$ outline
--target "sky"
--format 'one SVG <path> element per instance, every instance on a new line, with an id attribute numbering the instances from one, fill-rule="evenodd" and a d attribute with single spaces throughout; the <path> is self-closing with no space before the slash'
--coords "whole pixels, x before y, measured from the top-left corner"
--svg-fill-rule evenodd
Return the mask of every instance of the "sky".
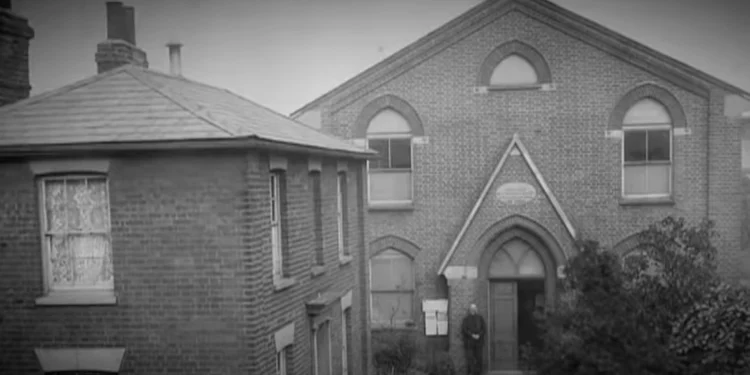
<path id="1" fill-rule="evenodd" d="M 476 0 L 123 0 L 124 5 L 136 8 L 136 44 L 146 51 L 151 69 L 169 72 L 167 41 L 182 42 L 182 72 L 185 77 L 230 90 L 284 114 L 290 113 L 481 2 Z M 750 0 L 550 0 L 659 51 L 750 92 Z M 30 45 L 30 68 L 32 96 L 96 74 L 95 54 L 97 43 L 106 39 L 106 0 L 13 0 L 13 11 L 26 17 L 36 34 Z"/>

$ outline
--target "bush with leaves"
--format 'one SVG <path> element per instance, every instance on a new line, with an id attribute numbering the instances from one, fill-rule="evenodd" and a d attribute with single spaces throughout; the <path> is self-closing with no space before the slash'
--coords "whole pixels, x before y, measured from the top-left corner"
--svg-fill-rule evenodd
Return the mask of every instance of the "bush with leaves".
<path id="1" fill-rule="evenodd" d="M 649 324 L 641 316 L 638 304 L 625 286 L 626 276 L 621 267 L 619 259 L 615 254 L 601 251 L 597 243 L 589 241 L 579 244 L 581 248 L 579 255 L 572 259 L 566 270 L 566 279 L 563 284 L 564 302 L 549 311 L 540 323 L 542 335 L 541 347 L 536 349 L 526 348 L 522 352 L 526 367 L 535 370 L 539 375 L 598 374 L 676 374 L 677 361 L 667 350 L 654 330 L 648 329 Z"/>
<path id="2" fill-rule="evenodd" d="M 694 306 L 674 324 L 671 349 L 684 359 L 686 369 L 685 374 L 750 374 L 750 292 L 749 288 L 728 284 L 722 284 L 713 288 L 703 300 Z"/>
<path id="3" fill-rule="evenodd" d="M 600 249 L 597 243 L 589 241 L 580 243 L 581 252 L 566 267 L 567 278 L 562 283 L 561 303 L 546 313 L 539 323 L 542 333 L 542 348 L 522 351 L 526 366 L 537 371 L 538 375 L 577 374 L 730 374 L 747 363 L 748 344 L 747 295 L 743 288 L 723 287 L 715 266 L 716 251 L 710 240 L 715 236 L 712 223 L 705 221 L 696 226 L 688 226 L 684 220 L 668 217 L 639 234 L 636 256 L 621 259 L 619 255 Z"/>
<path id="4" fill-rule="evenodd" d="M 402 375 L 406 374 L 413 368 L 418 348 L 414 335 L 410 330 L 406 330 L 391 328 L 387 328 L 373 333 L 374 349 L 374 365 L 378 375 Z"/>

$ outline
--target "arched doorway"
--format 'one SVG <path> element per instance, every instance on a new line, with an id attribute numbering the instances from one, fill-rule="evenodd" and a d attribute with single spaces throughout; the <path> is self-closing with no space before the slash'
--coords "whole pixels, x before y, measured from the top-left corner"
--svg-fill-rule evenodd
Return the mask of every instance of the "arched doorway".
<path id="1" fill-rule="evenodd" d="M 543 310 L 546 306 L 554 301 L 555 275 L 555 263 L 542 243 L 525 231 L 513 230 L 503 234 L 489 244 L 483 255 L 484 278 L 482 287 L 487 298 L 486 307 L 488 329 L 487 350 L 487 367 L 489 371 L 518 370 L 522 346 L 526 344 L 538 344 L 539 334 L 534 321 L 534 312 Z"/>

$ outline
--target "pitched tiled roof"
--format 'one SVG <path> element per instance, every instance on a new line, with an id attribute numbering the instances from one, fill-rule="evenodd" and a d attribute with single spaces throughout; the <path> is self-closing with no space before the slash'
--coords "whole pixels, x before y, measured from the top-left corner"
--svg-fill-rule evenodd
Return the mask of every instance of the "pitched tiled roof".
<path id="1" fill-rule="evenodd" d="M 78 144 L 118 142 L 169 141 L 248 138 L 255 137 L 262 140 L 339 151 L 363 153 L 365 149 L 347 141 L 332 137 L 228 91 L 179 77 L 161 73 L 135 66 L 128 65 L 4 107 L 0 107 L 0 146 Z"/>

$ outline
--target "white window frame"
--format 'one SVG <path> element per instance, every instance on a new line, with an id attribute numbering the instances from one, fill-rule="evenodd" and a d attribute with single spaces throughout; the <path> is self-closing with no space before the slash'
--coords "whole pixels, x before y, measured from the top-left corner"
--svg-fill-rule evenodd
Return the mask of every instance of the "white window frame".
<path id="1" fill-rule="evenodd" d="M 664 198 L 671 197 L 673 192 L 673 176 L 674 154 L 674 134 L 672 124 L 654 123 L 655 124 L 622 125 L 621 158 L 621 197 L 629 199 L 635 199 Z M 670 158 L 669 162 L 653 163 L 655 165 L 669 165 L 668 180 L 668 192 L 661 194 L 625 194 L 625 169 L 627 165 L 625 163 L 625 145 L 626 133 L 629 131 L 648 131 L 651 130 L 669 130 L 669 136 Z M 651 164 L 644 161 L 644 165 Z"/>
<path id="2" fill-rule="evenodd" d="M 411 166 L 408 170 L 410 174 L 410 185 L 411 199 L 407 200 L 372 200 L 370 192 L 370 174 L 374 172 L 370 166 L 370 161 L 368 160 L 366 164 L 367 180 L 367 193 L 368 205 L 374 206 L 381 205 L 404 205 L 411 204 L 414 200 L 415 195 L 414 186 L 414 136 L 410 133 L 378 133 L 374 134 L 366 134 L 365 142 L 365 146 L 369 148 L 369 140 L 388 139 L 410 139 L 410 162 Z M 405 168 L 394 168 L 393 171 L 407 171 Z M 380 169 L 375 169 L 374 173 L 378 173 Z M 382 170 L 387 171 L 387 169 Z"/>
<path id="3" fill-rule="evenodd" d="M 270 172 L 269 183 L 269 195 L 270 215 L 269 215 L 271 231 L 271 245 L 272 251 L 273 273 L 274 279 L 280 279 L 284 277 L 283 256 L 283 234 L 281 200 L 281 193 L 282 195 L 281 184 L 283 171 L 275 170 Z"/>
<path id="4" fill-rule="evenodd" d="M 39 189 L 40 229 L 41 233 L 43 253 L 43 273 L 45 294 L 77 292 L 114 292 L 114 274 L 113 276 L 112 285 L 104 286 L 92 286 L 90 285 L 78 287 L 54 287 L 52 283 L 52 268 L 50 264 L 51 259 L 49 238 L 53 235 L 62 233 L 53 233 L 48 230 L 48 221 L 46 209 L 46 196 L 47 182 L 51 181 L 70 180 L 104 179 L 105 189 L 107 230 L 99 232 L 88 232 L 92 234 L 101 234 L 106 235 L 109 241 L 111 254 L 110 261 L 114 263 L 114 249 L 112 248 L 111 225 L 111 202 L 109 188 L 109 177 L 105 174 L 61 174 L 63 175 L 48 176 L 38 179 Z M 67 231 L 61 234 L 71 233 Z"/>
<path id="5" fill-rule="evenodd" d="M 280 350 L 276 352 L 276 375 L 288 375 L 288 367 L 287 358 L 288 350 L 291 346 L 285 346 Z"/>
<path id="6" fill-rule="evenodd" d="M 372 259 L 381 253 L 388 250 L 393 250 L 398 252 L 410 260 L 410 268 L 412 271 L 412 284 L 410 289 L 412 296 L 410 300 L 412 315 L 406 320 L 401 321 L 399 320 L 394 320 L 393 323 L 394 327 L 404 327 L 409 323 L 414 323 L 414 316 L 416 285 L 415 260 L 410 255 L 396 248 L 391 247 L 381 251 L 371 257 L 368 263 L 369 269 L 369 283 L 370 287 L 369 294 L 370 294 L 369 298 L 370 320 L 372 325 L 376 327 L 386 327 L 390 325 L 391 321 L 378 321 L 374 320 L 373 306 L 374 306 L 374 293 L 383 292 L 386 291 L 372 291 L 372 279 L 373 275 L 372 264 Z"/>
<path id="7" fill-rule="evenodd" d="M 341 321 L 342 331 L 342 337 L 341 341 L 342 343 L 341 347 L 342 351 L 341 355 L 342 357 L 342 375 L 349 375 L 349 365 L 348 361 L 349 349 L 347 339 L 347 322 L 346 317 L 347 311 L 351 318 L 351 306 L 346 308 L 342 309 Z"/>
<path id="8" fill-rule="evenodd" d="M 332 339 L 331 320 L 329 319 L 325 319 L 315 326 L 313 337 L 313 353 L 314 375 L 320 375 L 318 369 L 319 368 L 318 355 L 319 348 L 318 347 L 318 335 L 320 334 L 321 328 L 323 325 L 327 324 L 328 338 L 328 360 L 329 374 L 333 375 L 332 354 Z"/>
<path id="9" fill-rule="evenodd" d="M 346 255 L 345 246 L 345 229 L 346 231 L 344 220 L 344 203 L 346 191 L 342 191 L 342 186 L 346 181 L 346 176 L 345 172 L 338 172 L 337 177 L 337 219 L 338 241 L 338 249 L 339 259 L 343 259 Z"/>

